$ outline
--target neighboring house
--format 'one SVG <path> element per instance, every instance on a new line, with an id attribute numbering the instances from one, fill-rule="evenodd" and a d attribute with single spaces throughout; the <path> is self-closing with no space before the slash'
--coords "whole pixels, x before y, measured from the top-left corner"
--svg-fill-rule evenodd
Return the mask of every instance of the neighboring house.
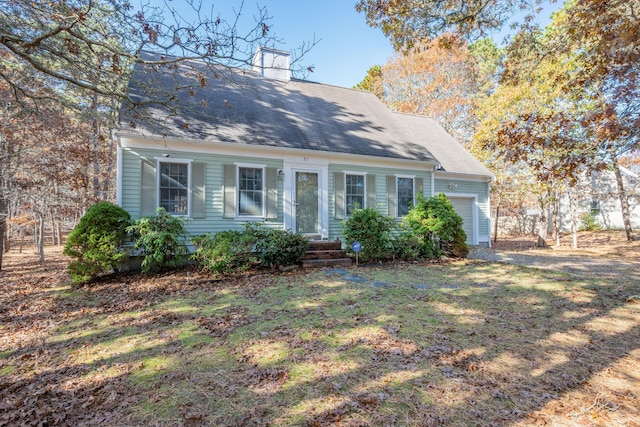
<path id="1" fill-rule="evenodd" d="M 596 221 L 603 229 L 612 230 L 620 230 L 624 228 L 621 205 L 615 176 L 613 172 L 609 170 L 591 172 L 591 176 L 584 176 L 579 184 L 580 199 L 577 208 L 578 229 L 581 225 L 580 219 L 584 214 L 591 213 Z M 630 212 L 630 220 L 632 228 L 636 230 L 640 229 L 640 178 L 638 174 L 624 167 L 620 167 Z M 569 200 L 566 193 L 560 196 L 558 214 L 560 231 L 565 232 L 571 231 L 571 216 Z"/>
<path id="2" fill-rule="evenodd" d="M 289 78 L 288 53 L 260 48 L 255 57 L 254 70 L 227 70 L 224 81 L 212 77 L 185 99 L 188 105 L 175 116 L 159 105 L 145 107 L 137 111 L 159 120 L 151 121 L 140 120 L 125 111 L 121 126 L 115 133 L 118 150 L 117 202 L 135 217 L 151 215 L 161 206 L 172 214 L 190 217 L 187 230 L 194 234 L 241 228 L 247 221 L 263 221 L 270 226 L 305 233 L 312 237 L 333 240 L 342 238 L 342 222 L 356 207 L 372 207 L 400 221 L 420 193 L 426 197 L 442 193 L 447 195 L 463 218 L 469 245 L 490 245 L 489 186 L 492 174 L 432 119 L 395 113 L 386 108 L 373 93 Z M 136 70 L 130 88 L 132 98 L 144 100 L 146 91 L 176 83 L 166 73 L 152 85 L 143 84 L 148 76 Z M 191 62 L 176 68 L 176 75 L 207 75 L 202 63 Z"/>

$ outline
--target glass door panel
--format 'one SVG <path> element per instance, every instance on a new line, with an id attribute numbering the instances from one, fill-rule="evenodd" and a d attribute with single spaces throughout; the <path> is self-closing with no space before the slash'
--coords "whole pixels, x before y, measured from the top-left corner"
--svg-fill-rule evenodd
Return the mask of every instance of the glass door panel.
<path id="1" fill-rule="evenodd" d="M 319 234 L 319 178 L 318 173 L 308 172 L 296 172 L 295 181 L 295 212 L 296 232 L 307 234 Z"/>

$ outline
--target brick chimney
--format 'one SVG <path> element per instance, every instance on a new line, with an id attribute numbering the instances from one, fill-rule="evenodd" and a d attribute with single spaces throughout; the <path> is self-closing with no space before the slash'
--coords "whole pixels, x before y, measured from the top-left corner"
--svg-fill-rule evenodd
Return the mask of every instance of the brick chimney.
<path id="1" fill-rule="evenodd" d="M 256 52 L 253 59 L 253 70 L 259 72 L 263 77 L 284 81 L 288 81 L 291 79 L 290 60 L 290 53 L 266 47 L 259 47 Z"/>

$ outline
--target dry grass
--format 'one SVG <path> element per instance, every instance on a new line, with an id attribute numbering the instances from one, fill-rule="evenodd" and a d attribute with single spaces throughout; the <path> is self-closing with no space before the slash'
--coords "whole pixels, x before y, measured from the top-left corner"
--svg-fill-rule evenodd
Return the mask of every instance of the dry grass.
<path id="1" fill-rule="evenodd" d="M 640 285 L 624 276 L 605 280 L 501 264 L 464 261 L 439 264 L 385 266 L 348 269 L 356 278 L 319 270 L 278 274 L 254 273 L 220 280 L 189 270 L 151 276 L 121 275 L 78 289 L 70 288 L 64 269 L 65 260 L 53 250 L 43 266 L 15 253 L 8 254 L 0 280 L 0 425 L 54 425 L 269 425 L 348 426 L 365 425 L 448 426 L 491 425 L 640 425 Z"/>
<path id="2" fill-rule="evenodd" d="M 551 237 L 548 242 L 553 252 L 564 253 L 579 254 L 598 257 L 633 257 L 640 258 L 640 238 L 632 242 L 627 242 L 625 233 L 621 231 L 596 231 L 592 232 L 578 232 L 578 249 L 572 248 L 573 242 L 573 238 L 571 233 L 562 233 L 559 247 Z M 517 251 L 530 250 L 534 250 L 537 240 L 537 236 L 500 236 L 497 242 L 493 243 L 493 247 L 497 250 Z"/>

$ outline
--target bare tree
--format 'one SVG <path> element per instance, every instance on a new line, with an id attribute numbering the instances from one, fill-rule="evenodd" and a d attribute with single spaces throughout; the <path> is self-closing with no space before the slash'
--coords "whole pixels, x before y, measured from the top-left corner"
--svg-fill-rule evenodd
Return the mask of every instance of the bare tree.
<path id="1" fill-rule="evenodd" d="M 195 59 L 211 65 L 236 67 L 250 64 L 255 50 L 259 45 L 272 46 L 280 42 L 269 26 L 269 16 L 266 8 L 258 8 L 248 24 L 241 19 L 244 15 L 244 2 L 240 2 L 230 20 L 226 20 L 212 10 L 205 11 L 202 2 L 195 0 L 183 0 L 184 9 L 180 10 L 166 1 L 159 7 L 146 2 L 138 10 L 127 0 L 68 0 L 52 2 L 36 2 L 29 0 L 0 0 L 0 47 L 12 53 L 19 62 L 34 69 L 53 86 L 65 87 L 69 85 L 108 98 L 135 105 L 142 101 L 130 98 L 127 88 L 128 78 L 134 65 L 141 64 L 157 67 Z M 16 98 L 24 96 L 36 97 L 41 96 L 26 90 L 2 64 L 0 75 L 11 87 Z M 314 42 L 302 44 L 293 54 L 292 71 L 303 72 L 306 68 L 299 65 L 299 59 L 313 46 Z M 176 95 L 163 93 L 156 99 L 145 101 L 170 103 Z M 145 51 L 158 54 L 152 57 L 143 56 Z M 196 81 L 202 76 L 193 76 Z"/>
<path id="2" fill-rule="evenodd" d="M 162 91 L 147 91 L 151 96 L 136 99 L 130 95 L 129 82 L 135 68 L 150 76 L 148 86 L 153 84 L 153 74 L 167 78 L 186 61 L 196 61 L 212 70 L 207 76 L 225 84 L 226 68 L 250 66 L 257 46 L 276 47 L 282 42 L 271 28 L 267 9 L 259 6 L 251 13 L 241 0 L 226 19 L 201 0 L 192 0 L 153 2 L 144 0 L 138 7 L 128 0 L 64 0 L 56 1 L 0 0 L 0 246 L 5 232 L 11 197 L 19 197 L 25 205 L 44 200 L 26 181 L 18 193 L 12 191 L 10 173 L 17 170 L 11 144 L 19 142 L 12 134 L 14 129 L 23 129 L 31 150 L 56 148 L 75 160 L 58 159 L 65 169 L 45 168 L 41 170 L 55 175 L 44 179 L 58 184 L 56 194 L 63 194 L 79 209 L 86 208 L 86 201 L 108 198 L 113 164 L 108 156 L 113 149 L 108 133 L 118 117 L 117 111 L 124 107 L 134 111 L 143 104 L 162 104 L 169 115 L 181 107 L 180 101 L 210 82 L 205 79 L 205 73 L 191 73 L 186 81 L 182 78 Z M 292 52 L 291 72 L 303 78 L 311 68 L 300 65 L 301 58 L 316 42 L 304 42 Z M 49 215 L 48 209 L 67 209 L 46 199 L 39 212 L 42 217 Z M 55 118 L 59 133 L 53 136 L 43 124 Z M 80 198 L 81 189 L 85 190 L 84 199 Z M 43 178 L 38 174 L 27 178 Z"/>

